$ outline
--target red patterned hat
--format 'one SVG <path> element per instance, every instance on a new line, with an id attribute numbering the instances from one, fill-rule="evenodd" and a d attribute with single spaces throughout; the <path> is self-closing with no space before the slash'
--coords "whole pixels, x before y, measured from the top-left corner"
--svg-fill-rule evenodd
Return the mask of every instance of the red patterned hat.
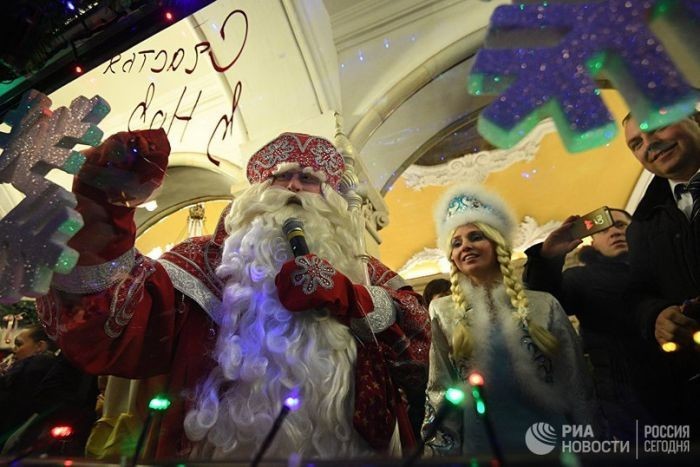
<path id="1" fill-rule="evenodd" d="M 343 158 L 329 141 L 320 137 L 297 133 L 283 133 L 256 152 L 250 159 L 247 166 L 247 177 L 250 183 L 259 183 L 274 175 L 295 169 L 310 173 L 337 190 L 345 167 Z"/>

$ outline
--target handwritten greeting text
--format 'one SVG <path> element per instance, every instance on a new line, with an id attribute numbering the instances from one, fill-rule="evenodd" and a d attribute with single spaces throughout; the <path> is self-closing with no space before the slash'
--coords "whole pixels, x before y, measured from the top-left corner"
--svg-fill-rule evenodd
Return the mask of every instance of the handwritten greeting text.
<path id="1" fill-rule="evenodd" d="M 193 73 L 201 63 L 207 62 L 214 72 L 221 73 L 229 71 L 242 55 L 248 36 L 248 19 L 245 11 L 237 9 L 230 12 L 222 22 L 219 34 L 225 44 L 228 38 L 242 37 L 239 43 L 221 46 L 221 50 L 233 50 L 235 55 L 229 61 L 221 61 L 216 58 L 209 41 L 202 41 L 189 48 L 178 47 L 175 51 L 162 49 L 157 51 L 152 49 L 139 50 L 125 56 L 115 55 L 106 65 L 103 74 L 123 74 L 147 72 L 154 73 L 163 73 L 183 71 L 188 75 Z M 197 117 L 197 108 L 205 89 L 193 90 L 184 85 L 175 108 L 167 109 L 159 108 L 155 105 L 157 89 L 156 82 L 150 82 L 147 87 L 143 99 L 136 104 L 129 117 L 128 124 L 129 131 L 146 126 L 151 129 L 164 127 L 169 137 L 175 128 L 181 128 L 180 139 L 184 138 L 190 122 Z M 218 136 L 222 141 L 233 135 L 233 118 L 240 101 L 242 90 L 242 82 L 238 80 L 233 89 L 230 113 L 222 114 L 212 126 L 206 149 L 207 156 L 212 163 L 219 165 L 217 157 L 211 153 L 212 143 Z M 237 24 L 244 28 L 240 37 L 233 33 Z M 200 60 L 200 55 L 208 55 L 208 60 Z M 182 102 L 193 102 L 188 106 Z"/>

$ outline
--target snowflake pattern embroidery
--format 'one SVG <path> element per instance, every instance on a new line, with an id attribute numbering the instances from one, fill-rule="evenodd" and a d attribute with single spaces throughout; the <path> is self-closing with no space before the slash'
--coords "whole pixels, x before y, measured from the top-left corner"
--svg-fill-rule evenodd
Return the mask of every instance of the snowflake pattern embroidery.
<path id="1" fill-rule="evenodd" d="M 604 1 L 570 4 L 506 5 L 496 9 L 491 19 L 490 33 L 494 35 L 505 32 L 567 31 L 556 45 L 545 47 L 483 48 L 477 56 L 469 78 L 469 91 L 473 94 L 501 94 L 498 98 L 481 113 L 477 128 L 485 138 L 500 147 L 512 147 L 544 118 L 552 117 L 568 150 L 573 152 L 585 150 L 608 142 L 616 135 L 617 126 L 601 98 L 593 78 L 602 71 L 621 93 L 642 129 L 654 129 L 673 123 L 693 113 L 699 93 L 690 87 L 671 60 L 663 46 L 650 30 L 646 20 L 661 8 L 652 0 L 608 0 Z M 697 11 L 697 1 L 684 0 L 684 4 L 691 14 Z"/>
<path id="2" fill-rule="evenodd" d="M 449 220 L 456 215 L 473 211 L 482 211 L 496 216 L 507 223 L 508 219 L 497 209 L 487 204 L 484 204 L 478 197 L 460 194 L 449 201 L 445 221 Z"/>
<path id="3" fill-rule="evenodd" d="M 345 167 L 343 158 L 329 141 L 324 138 L 297 133 L 283 133 L 250 157 L 247 168 L 247 178 L 252 183 L 259 183 L 271 177 L 282 163 L 296 164 L 300 168 L 310 168 L 315 172 L 323 173 L 328 184 L 337 189 Z"/>
<path id="4" fill-rule="evenodd" d="M 300 267 L 295 270 L 292 276 L 292 284 L 296 286 L 301 286 L 304 294 L 309 295 L 313 294 L 319 286 L 328 289 L 332 289 L 334 285 L 333 277 L 337 271 L 329 264 L 316 256 L 302 256 L 295 258 L 295 264 Z"/>
<path id="5" fill-rule="evenodd" d="M 268 169 L 273 167 L 280 163 L 289 159 L 291 154 L 294 152 L 294 146 L 287 140 L 279 140 L 265 148 L 260 152 L 259 157 L 255 162 L 264 169 Z"/>
<path id="6" fill-rule="evenodd" d="M 522 323 L 520 325 L 521 335 L 520 342 L 523 347 L 530 355 L 536 367 L 538 377 L 543 381 L 550 384 L 554 382 L 553 373 L 553 367 L 552 360 L 541 351 L 534 342 L 531 336 L 528 328 L 526 324 Z"/>
<path id="7" fill-rule="evenodd" d="M 81 216 L 75 210 L 76 202 L 74 195 L 44 177 L 53 169 L 59 169 L 70 174 L 77 174 L 85 158 L 72 147 L 78 143 L 96 146 L 103 136 L 97 125 L 109 112 L 109 105 L 99 95 L 89 99 L 81 96 L 73 100 L 69 108 L 61 107 L 52 112 L 50 98 L 33 89 L 23 96 L 18 107 L 5 115 L 5 122 L 12 127 L 10 133 L 0 133 L 0 182 L 9 183 L 26 197 L 0 221 L 0 301 L 7 303 L 16 302 L 24 296 L 37 297 L 47 293 L 54 271 L 66 275 L 77 263 L 78 253 L 67 246 L 67 242 L 83 225 Z"/>
<path id="8" fill-rule="evenodd" d="M 343 159 L 337 156 L 337 151 L 333 148 L 328 146 L 318 145 L 311 148 L 311 153 L 313 154 L 316 164 L 321 167 L 324 167 L 329 174 L 340 177 L 344 169 Z"/>

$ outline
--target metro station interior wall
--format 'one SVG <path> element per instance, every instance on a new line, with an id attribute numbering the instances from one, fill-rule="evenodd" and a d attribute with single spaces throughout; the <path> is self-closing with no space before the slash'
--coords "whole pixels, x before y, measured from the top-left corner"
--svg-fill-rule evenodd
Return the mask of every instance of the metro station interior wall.
<path id="1" fill-rule="evenodd" d="M 624 207 L 642 171 L 639 163 L 627 149 L 620 126 L 618 136 L 606 146 L 576 154 L 568 153 L 556 133 L 545 135 L 533 160 L 517 162 L 502 171 L 489 174 L 483 184 L 501 194 L 511 206 L 518 217 L 531 216 L 541 225 L 553 220 L 561 221 L 571 214 L 584 214 L 603 205 L 614 207 Z M 409 188 L 400 177 L 384 197 L 389 209 L 389 224 L 380 233 L 382 240 L 380 248 L 382 261 L 394 269 L 400 269 L 411 257 L 427 248 L 437 248 L 433 217 L 433 205 L 447 186 L 430 186 L 419 191 Z M 616 91 L 604 90 L 602 95 L 618 124 L 627 112 L 627 106 Z"/>

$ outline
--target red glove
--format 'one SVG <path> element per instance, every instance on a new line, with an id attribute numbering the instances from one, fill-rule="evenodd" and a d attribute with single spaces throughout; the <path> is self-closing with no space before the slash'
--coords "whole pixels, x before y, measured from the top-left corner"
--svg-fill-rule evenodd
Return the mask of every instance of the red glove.
<path id="1" fill-rule="evenodd" d="M 115 133 L 98 146 L 84 151 L 86 161 L 78 175 L 74 188 L 75 192 L 90 196 L 90 187 L 102 192 L 107 202 L 114 205 L 132 207 L 142 203 L 161 185 L 165 173 L 170 148 L 166 133 L 162 129 Z"/>
<path id="2" fill-rule="evenodd" d="M 344 324 L 349 324 L 351 318 L 361 318 L 373 311 L 374 307 L 372 299 L 367 289 L 363 286 L 355 284 L 347 277 L 338 271 L 327 261 L 311 253 L 286 262 L 276 277 L 275 281 L 280 301 L 284 307 L 291 311 L 296 312 L 314 309 L 325 308 L 333 314 Z"/>
<path id="3" fill-rule="evenodd" d="M 133 246 L 135 237 L 134 207 L 147 199 L 162 182 L 167 164 L 170 148 L 166 133 L 161 129 L 116 133 L 94 148 L 90 148 L 83 152 L 86 160 L 73 184 L 73 190 L 78 201 L 77 209 L 83 217 L 85 226 L 69 241 L 69 245 L 80 253 L 79 265 L 84 266 L 100 264 L 118 257 Z"/>

